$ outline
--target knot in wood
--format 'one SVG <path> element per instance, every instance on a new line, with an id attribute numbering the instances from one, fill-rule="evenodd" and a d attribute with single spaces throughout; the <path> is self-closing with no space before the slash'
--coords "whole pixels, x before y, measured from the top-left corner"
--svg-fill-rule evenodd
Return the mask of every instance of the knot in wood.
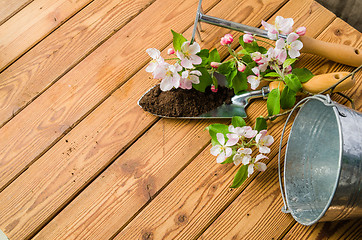
<path id="1" fill-rule="evenodd" d="M 340 29 L 336 29 L 334 32 L 335 35 L 337 36 L 341 36 L 342 35 L 342 31 Z"/>
<path id="2" fill-rule="evenodd" d="M 142 240 L 152 240 L 153 239 L 153 235 L 152 232 L 147 232 L 142 235 Z"/>

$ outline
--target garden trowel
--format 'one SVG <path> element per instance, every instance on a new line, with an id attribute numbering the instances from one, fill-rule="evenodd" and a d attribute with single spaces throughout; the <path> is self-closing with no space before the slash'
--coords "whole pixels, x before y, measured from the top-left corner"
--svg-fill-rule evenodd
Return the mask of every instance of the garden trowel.
<path id="1" fill-rule="evenodd" d="M 258 90 L 246 92 L 236 95 L 231 98 L 231 104 L 227 104 L 225 103 L 218 107 L 208 112 L 202 114 L 198 116 L 180 116 L 176 117 L 164 116 L 151 113 L 156 116 L 166 118 L 191 119 L 214 119 L 231 118 L 234 116 L 240 116 L 244 118 L 247 117 L 245 109 L 249 104 L 251 99 L 260 98 L 266 98 L 271 91 L 279 86 L 279 90 L 282 91 L 283 87 L 280 86 L 278 81 L 274 81 L 269 84 L 269 86 L 265 86 Z M 319 75 L 315 76 L 307 82 L 302 84 L 303 89 L 309 92 L 314 94 L 319 93 L 335 84 L 343 78 L 350 74 L 349 72 L 339 72 L 335 73 L 331 73 Z M 354 85 L 354 81 L 352 78 L 348 78 L 339 84 L 337 86 L 334 90 L 336 92 L 344 91 L 350 88 Z M 226 80 L 224 76 L 220 74 L 214 74 L 221 86 L 225 84 Z M 142 107 L 139 103 L 142 98 L 147 92 L 138 100 L 138 105 Z"/>
<path id="2" fill-rule="evenodd" d="M 326 42 L 306 36 L 301 36 L 300 39 L 302 41 L 303 45 L 301 52 L 313 54 L 323 57 L 336 62 L 356 67 L 360 66 L 362 63 L 362 50 L 354 47 L 336 43 Z M 267 31 L 262 29 L 230 21 L 212 16 L 206 15 L 203 13 L 201 5 L 202 1 L 203 0 L 199 0 L 199 3 L 196 15 L 192 37 L 191 42 L 193 42 L 195 38 L 195 33 L 197 34 L 199 39 L 202 41 L 200 32 L 201 26 L 201 22 L 214 25 L 225 28 L 242 32 L 246 33 L 250 33 L 259 37 L 268 38 Z M 280 34 L 277 36 L 280 38 L 286 39 L 288 35 Z"/>

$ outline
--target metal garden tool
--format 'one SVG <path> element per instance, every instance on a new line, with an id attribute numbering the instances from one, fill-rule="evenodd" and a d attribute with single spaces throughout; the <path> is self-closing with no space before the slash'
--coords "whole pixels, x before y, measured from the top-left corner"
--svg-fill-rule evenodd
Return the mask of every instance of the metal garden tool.
<path id="1" fill-rule="evenodd" d="M 315 54 L 333 61 L 344 64 L 356 67 L 360 66 L 362 63 L 362 50 L 349 46 L 345 45 L 326 42 L 311 38 L 303 35 L 300 39 L 302 41 L 303 45 L 301 52 Z M 202 41 L 201 34 L 200 35 L 201 26 L 200 22 L 204 22 L 210 24 L 246 33 L 250 33 L 263 38 L 268 38 L 267 31 L 262 29 L 226 20 L 204 14 L 201 6 L 202 0 L 199 0 L 199 3 L 194 25 L 191 43 L 195 38 L 195 34 L 196 32 L 201 42 Z M 279 38 L 287 39 L 287 35 L 279 34 Z"/>
<path id="2" fill-rule="evenodd" d="M 276 82 L 271 82 L 273 83 L 268 86 L 263 87 L 259 90 L 251 91 L 242 93 L 231 98 L 231 104 L 224 104 L 213 110 L 205 113 L 198 116 L 187 117 L 183 116 L 175 117 L 165 116 L 153 114 L 159 117 L 169 118 L 190 119 L 214 119 L 231 118 L 234 116 L 248 117 L 244 109 L 249 105 L 251 99 L 260 98 L 267 98 L 269 92 L 278 87 L 278 84 L 272 84 Z M 309 92 L 314 93 L 318 93 L 323 90 L 331 86 L 349 74 L 349 72 L 340 72 L 336 73 L 331 73 L 319 75 L 315 76 L 306 83 L 302 84 L 303 88 Z M 350 78 L 348 78 L 337 86 L 334 91 L 342 91 L 346 90 L 350 88 L 354 85 L 354 81 Z M 226 81 L 224 76 L 220 74 L 214 75 L 216 77 L 220 85 L 223 85 Z M 138 105 L 142 107 L 139 102 L 146 93 L 138 100 Z"/>

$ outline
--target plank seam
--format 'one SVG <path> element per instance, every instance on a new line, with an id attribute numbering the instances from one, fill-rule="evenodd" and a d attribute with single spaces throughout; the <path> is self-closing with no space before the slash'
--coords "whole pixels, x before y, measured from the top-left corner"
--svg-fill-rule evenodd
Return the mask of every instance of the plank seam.
<path id="1" fill-rule="evenodd" d="M 33 2 L 35 0 L 31 0 L 25 3 L 16 10 L 11 14 L 7 17 L 5 18 L 1 21 L 0 22 L 0 27 L 3 24 L 18 13 L 22 10 L 27 6 Z"/>
<path id="2" fill-rule="evenodd" d="M 103 39 L 95 46 L 87 52 L 77 61 L 73 64 L 69 66 L 66 70 L 57 77 L 47 86 L 37 94 L 30 100 L 24 105 L 13 113 L 12 116 L 1 124 L 0 125 L 0 129 L 4 126 L 9 122 L 18 114 L 34 101 L 42 94 L 51 87 L 57 82 L 64 76 L 74 68 L 81 62 L 96 50 L 102 45 L 109 39 L 129 23 L 146 9 L 153 4 L 156 0 L 153 0 L 143 8 L 137 13 L 134 15 L 130 17 L 130 19 L 123 24 L 116 28 L 107 36 Z M 86 5 L 83 9 L 89 5 L 90 4 Z M 26 54 L 25 52 L 22 56 Z M 136 70 L 139 71 L 140 69 Z M 5 68 L 4 71 L 6 70 Z"/>
<path id="3" fill-rule="evenodd" d="M 39 44 L 42 41 L 55 31 L 65 24 L 65 23 L 76 15 L 85 8 L 91 4 L 94 0 L 90 0 L 89 2 L 77 11 L 60 22 L 61 23 L 38 40 L 33 44 L 26 49 L 20 54 L 9 62 L 1 69 L 0 70 L 0 74 L 7 69 L 15 62 L 19 59 L 29 51 Z"/>
<path id="4" fill-rule="evenodd" d="M 96 104 L 87 112 L 76 121 L 57 138 L 46 148 L 27 165 L 17 174 L 8 182 L 1 188 L 0 189 L 0 193 L 14 181 L 23 173 L 35 162 L 40 158 L 51 148 L 58 142 L 67 134 L 81 122 L 88 116 L 97 108 L 102 104 L 115 92 L 121 87 L 138 72 L 146 65 L 149 63 L 146 63 L 142 65 L 135 71 L 135 73 L 131 75 L 123 82 L 118 85 L 112 90 L 101 100 Z M 208 12 L 210 10 L 222 0 L 220 0 L 217 2 L 204 12 Z M 159 49 L 162 51 L 167 48 L 167 46 L 171 44 L 173 42 L 169 41 L 171 42 L 166 43 L 164 48 Z M 185 32 L 194 23 L 190 23 L 192 24 L 187 25 L 183 31 L 181 32 Z"/>
<path id="5" fill-rule="evenodd" d="M 102 169 L 99 170 L 86 182 L 71 196 L 56 210 L 41 224 L 32 232 L 27 236 L 27 240 L 32 238 L 39 232 L 55 217 L 74 200 L 78 196 L 96 179 L 106 171 L 119 157 L 125 152 L 140 138 L 151 128 L 161 119 L 159 118 L 155 118 L 154 121 L 150 122 L 148 126 L 147 126 L 121 149 L 112 157 L 108 163 L 104 165 Z"/>
<path id="6" fill-rule="evenodd" d="M 156 192 L 133 216 L 129 218 L 125 224 L 118 230 L 114 233 L 110 239 L 114 239 L 118 234 L 126 228 L 128 224 L 134 220 L 137 216 L 139 214 L 152 202 L 152 200 L 156 198 L 172 181 L 177 178 L 182 171 L 190 165 L 192 161 L 200 155 L 200 153 L 204 151 L 206 147 L 208 147 L 211 142 L 212 141 L 208 141 L 196 154 L 187 162 L 181 168 Z"/>

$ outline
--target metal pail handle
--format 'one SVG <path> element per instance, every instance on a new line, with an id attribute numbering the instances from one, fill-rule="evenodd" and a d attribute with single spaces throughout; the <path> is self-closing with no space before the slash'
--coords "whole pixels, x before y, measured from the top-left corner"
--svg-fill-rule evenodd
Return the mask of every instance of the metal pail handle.
<path id="1" fill-rule="evenodd" d="M 298 102 L 293 108 L 291 112 L 289 114 L 284 125 L 282 132 L 279 146 L 278 157 L 278 173 L 280 189 L 283 202 L 284 205 L 281 210 L 284 213 L 290 213 L 290 210 L 287 205 L 284 192 L 283 189 L 284 188 L 281 175 L 281 160 L 280 160 L 282 144 L 283 138 L 287 124 L 288 123 L 290 118 L 294 112 L 301 104 L 306 102 L 307 100 L 314 99 L 318 100 L 325 104 L 325 106 L 331 106 L 336 108 L 336 106 L 332 101 L 329 94 L 325 95 L 318 94 L 313 96 L 307 97 Z"/>

